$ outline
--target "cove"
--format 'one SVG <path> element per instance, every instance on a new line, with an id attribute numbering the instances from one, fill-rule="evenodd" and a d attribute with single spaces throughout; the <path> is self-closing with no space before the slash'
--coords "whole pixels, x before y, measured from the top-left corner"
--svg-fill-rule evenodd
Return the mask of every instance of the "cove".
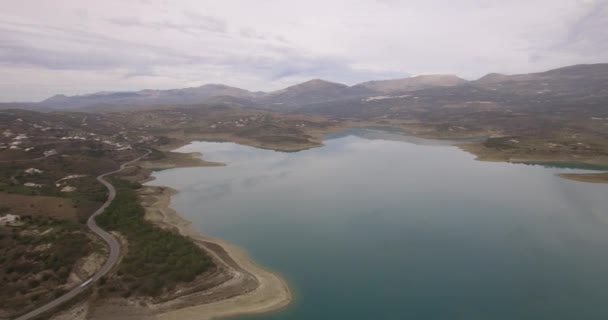
<path id="1" fill-rule="evenodd" d="M 172 199 L 172 206 L 203 233 L 232 242 L 248 250 L 256 261 L 286 278 L 294 294 L 294 302 L 285 309 L 276 313 L 242 317 L 238 319 L 536 319 L 608 319 L 608 186 L 570 181 L 557 177 L 556 173 L 586 172 L 582 170 L 475 161 L 473 156 L 444 141 L 422 140 L 374 130 L 354 130 L 328 137 L 323 147 L 292 153 L 285 153 L 222 142 L 194 142 L 177 150 L 184 152 L 201 152 L 205 160 L 227 163 L 225 167 L 181 168 L 155 172 L 152 184 L 169 186 L 180 191 Z"/>

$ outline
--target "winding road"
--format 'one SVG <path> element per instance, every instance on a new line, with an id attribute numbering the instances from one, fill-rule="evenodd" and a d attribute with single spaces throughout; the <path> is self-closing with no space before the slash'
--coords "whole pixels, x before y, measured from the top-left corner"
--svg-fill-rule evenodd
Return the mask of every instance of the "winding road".
<path id="1" fill-rule="evenodd" d="M 131 164 L 136 162 L 150 154 L 151 150 L 146 149 L 146 154 L 121 165 L 119 169 L 114 171 L 97 176 L 97 180 L 103 184 L 109 191 L 108 197 L 104 204 L 93 213 L 87 221 L 87 225 L 90 230 L 104 240 L 109 245 L 109 256 L 101 268 L 90 278 L 68 292 L 52 301 L 13 320 L 28 320 L 40 315 L 70 300 L 82 292 L 109 272 L 117 262 L 120 254 L 120 244 L 112 235 L 98 226 L 94 218 L 103 213 L 108 206 L 112 203 L 116 195 L 116 190 L 114 186 L 103 178 L 119 172 L 125 169 Z"/>

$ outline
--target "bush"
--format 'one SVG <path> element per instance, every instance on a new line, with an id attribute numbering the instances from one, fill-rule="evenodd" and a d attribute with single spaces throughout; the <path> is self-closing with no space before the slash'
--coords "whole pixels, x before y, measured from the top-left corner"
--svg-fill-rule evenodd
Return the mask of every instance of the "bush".
<path id="1" fill-rule="evenodd" d="M 40 284 L 41 283 L 37 280 L 33 279 L 29 281 L 29 284 L 30 288 L 35 288 L 39 286 Z"/>

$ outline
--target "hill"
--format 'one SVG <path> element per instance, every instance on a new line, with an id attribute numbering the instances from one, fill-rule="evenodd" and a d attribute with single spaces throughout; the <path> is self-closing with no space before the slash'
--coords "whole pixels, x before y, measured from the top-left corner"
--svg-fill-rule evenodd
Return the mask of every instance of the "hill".
<path id="1" fill-rule="evenodd" d="M 340 100 L 355 97 L 362 97 L 374 94 L 376 93 L 372 90 L 364 88 L 352 87 L 342 84 L 330 82 L 318 79 L 314 79 L 303 83 L 288 87 L 284 89 L 272 92 L 262 96 L 255 101 L 258 106 L 274 110 L 285 111 L 289 111 L 302 106 L 323 102 Z"/>
<path id="2" fill-rule="evenodd" d="M 45 108 L 74 110 L 79 109 L 119 106 L 128 107 L 135 107 L 159 105 L 173 104 L 182 105 L 200 103 L 205 102 L 211 99 L 224 96 L 242 99 L 252 99 L 260 94 L 242 89 L 219 84 L 208 84 L 198 87 L 181 89 L 161 90 L 144 90 L 133 92 L 100 92 L 91 94 L 74 96 L 56 95 L 41 102 L 38 105 Z"/>
<path id="3" fill-rule="evenodd" d="M 434 87 L 450 87 L 463 85 L 467 83 L 468 81 L 453 75 L 420 75 L 420 76 L 398 79 L 365 82 L 357 85 L 354 87 L 361 87 L 384 93 L 399 93 Z"/>

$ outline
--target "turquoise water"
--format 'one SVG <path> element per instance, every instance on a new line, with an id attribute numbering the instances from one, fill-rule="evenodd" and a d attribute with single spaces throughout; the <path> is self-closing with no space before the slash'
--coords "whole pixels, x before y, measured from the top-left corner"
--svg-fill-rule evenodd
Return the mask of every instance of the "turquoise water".
<path id="1" fill-rule="evenodd" d="M 172 169 L 154 173 L 157 180 L 151 183 L 174 187 L 180 191 L 173 199 L 172 206 L 188 218 L 203 232 L 235 243 L 249 250 L 256 261 L 285 276 L 294 292 L 295 301 L 283 311 L 243 319 L 534 319 L 608 319 L 608 186 L 559 179 L 554 173 L 582 171 L 516 164 L 475 161 L 473 156 L 445 143 L 408 139 L 375 131 L 354 131 L 347 134 L 330 136 L 324 147 L 293 153 L 284 153 L 227 143 L 196 142 L 179 149 L 185 152 L 202 151 L 206 160 L 225 162 L 225 167 Z"/>

